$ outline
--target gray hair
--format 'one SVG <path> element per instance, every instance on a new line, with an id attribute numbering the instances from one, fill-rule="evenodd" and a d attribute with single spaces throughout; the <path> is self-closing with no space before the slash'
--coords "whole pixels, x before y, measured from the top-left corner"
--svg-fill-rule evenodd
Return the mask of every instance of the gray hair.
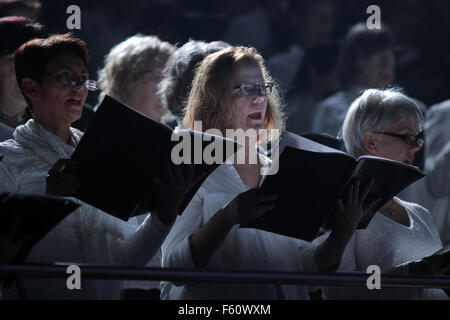
<path id="1" fill-rule="evenodd" d="M 146 36 L 141 34 L 137 34 L 114 46 L 105 57 L 104 66 L 98 73 L 98 81 L 101 92 L 99 98 L 100 102 L 103 98 L 105 94 L 107 94 L 126 103 L 128 103 L 138 82 L 150 68 L 164 65 L 175 50 L 174 46 L 168 42 L 162 41 L 156 36 Z"/>
<path id="2" fill-rule="evenodd" d="M 163 106 L 171 111 L 176 116 L 182 120 L 184 109 L 187 102 L 197 66 L 200 64 L 207 55 L 229 47 L 230 45 L 222 41 L 216 41 L 208 43 L 202 41 L 190 40 L 174 52 L 167 62 L 164 72 L 164 77 L 158 86 L 158 95 Z"/>
<path id="3" fill-rule="evenodd" d="M 358 157 L 367 153 L 364 144 L 364 133 L 368 131 L 384 131 L 391 123 L 405 119 L 412 122 L 420 128 L 422 127 L 424 119 L 422 112 L 418 106 L 408 97 L 400 92 L 398 88 L 385 90 L 369 89 L 364 91 L 351 105 L 346 115 L 343 125 L 343 138 L 347 151 L 354 156 Z"/>

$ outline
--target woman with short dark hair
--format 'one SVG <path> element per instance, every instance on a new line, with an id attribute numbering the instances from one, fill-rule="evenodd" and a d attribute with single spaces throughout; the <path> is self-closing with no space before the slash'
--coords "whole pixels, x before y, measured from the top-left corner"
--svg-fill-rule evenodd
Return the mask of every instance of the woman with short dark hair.
<path id="1" fill-rule="evenodd" d="M 83 133 L 71 127 L 72 123 L 80 118 L 83 106 L 89 90 L 96 90 L 96 82 L 89 79 L 87 68 L 88 56 L 85 42 L 68 34 L 28 41 L 17 50 L 15 58 L 17 78 L 21 89 L 33 112 L 33 119 L 15 129 L 13 139 L 0 143 L 0 156 L 5 156 L 0 163 L 0 191 L 5 192 L 66 195 L 74 194 L 61 189 L 54 175 L 58 175 L 61 180 L 75 183 L 69 187 L 76 187 L 76 181 L 71 180 L 59 170 L 65 165 L 74 166 L 68 162 L 62 164 L 57 160 L 70 158 L 74 150 L 82 137 Z M 29 254 L 27 261 L 43 263 L 65 262 L 136 266 L 144 266 L 157 251 L 168 233 L 177 215 L 178 206 L 187 187 L 185 178 L 190 172 L 183 172 L 178 168 L 168 170 L 169 181 L 161 185 L 162 191 L 159 197 L 159 204 L 155 214 L 149 214 L 140 226 L 131 219 L 127 222 L 117 219 L 83 203 L 79 208 L 42 239 Z M 63 279 L 59 280 L 31 280 L 26 282 L 27 294 L 32 298 L 51 298 L 55 299 L 70 298 L 86 298 L 91 299 L 108 298 L 119 299 L 120 281 L 86 281 L 83 285 L 83 290 L 68 290 Z"/>

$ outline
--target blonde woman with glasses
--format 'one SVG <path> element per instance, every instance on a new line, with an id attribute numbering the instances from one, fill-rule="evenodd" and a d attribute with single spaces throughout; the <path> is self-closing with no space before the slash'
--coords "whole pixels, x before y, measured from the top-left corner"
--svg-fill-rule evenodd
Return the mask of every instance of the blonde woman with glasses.
<path id="1" fill-rule="evenodd" d="M 205 270 L 248 271 L 286 271 L 325 272 L 334 270 L 338 265 L 343 251 L 364 212 L 362 204 L 367 194 L 367 187 L 359 189 L 359 183 L 353 184 L 336 214 L 342 218 L 328 238 L 318 246 L 308 242 L 260 230 L 239 228 L 240 224 L 262 215 L 272 208 L 276 200 L 274 196 L 257 194 L 257 188 L 261 183 L 261 168 L 263 161 L 247 162 L 224 163 L 207 178 L 176 223 L 162 247 L 162 262 L 165 267 L 180 268 L 199 268 Z M 264 66 L 264 60 L 253 48 L 241 47 L 230 47 L 207 56 L 198 67 L 185 112 L 183 127 L 193 129 L 196 121 L 201 121 L 203 130 L 216 129 L 224 135 L 227 129 L 244 130 L 272 129 L 282 131 L 284 127 L 284 120 L 277 89 Z M 226 283 L 174 283 L 181 287 L 181 294 L 174 295 L 174 290 L 162 298 L 177 299 L 308 299 L 308 287 L 298 285 L 282 285 L 278 293 L 274 285 Z M 248 158 L 251 150 L 255 150 L 255 145 L 244 145 L 245 154 Z"/>

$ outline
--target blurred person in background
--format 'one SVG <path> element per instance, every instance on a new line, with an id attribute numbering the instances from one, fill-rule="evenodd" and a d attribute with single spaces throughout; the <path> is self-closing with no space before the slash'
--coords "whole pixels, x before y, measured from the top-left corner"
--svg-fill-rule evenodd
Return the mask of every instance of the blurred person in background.
<path id="1" fill-rule="evenodd" d="M 11 16 L 19 16 L 26 17 L 33 21 L 37 21 L 40 17 L 42 12 L 42 3 L 38 0 L 0 0 L 0 17 Z"/>
<path id="2" fill-rule="evenodd" d="M 156 93 L 158 84 L 161 80 L 163 76 L 163 70 L 167 61 L 174 51 L 174 46 L 167 42 L 161 41 L 157 36 L 148 36 L 137 34 L 114 46 L 106 56 L 103 68 L 99 72 L 99 77 L 98 81 L 101 92 L 99 98 L 99 104 L 106 94 L 128 105 L 137 111 L 156 121 L 161 121 L 162 116 L 168 111 L 162 104 Z"/>
<path id="3" fill-rule="evenodd" d="M 267 60 L 267 66 L 273 77 L 278 81 L 283 93 L 286 93 L 293 89 L 294 81 L 300 77 L 301 65 L 307 51 L 314 47 L 326 44 L 332 40 L 336 19 L 337 11 L 335 2 L 331 0 L 301 0 L 299 1 L 291 1 L 289 9 L 290 15 L 285 18 L 289 20 L 290 29 L 282 30 L 283 34 L 274 34 L 272 38 L 283 38 L 288 37 L 291 41 L 290 46 L 282 52 L 276 52 Z"/>
<path id="4" fill-rule="evenodd" d="M 306 50 L 306 53 L 299 70 L 297 77 L 293 83 L 291 88 L 287 95 L 287 111 L 288 115 L 287 122 L 287 130 L 300 135 L 311 132 L 311 123 L 316 111 L 317 103 L 326 97 L 338 90 L 339 85 L 336 68 L 336 63 L 339 47 L 337 43 L 326 43 Z"/>
<path id="5" fill-rule="evenodd" d="M 27 109 L 27 104 L 19 88 L 15 74 L 14 57 L 16 49 L 29 40 L 46 36 L 43 26 L 24 17 L 11 16 L 9 17 L 0 18 L 0 38 L 2 39 L 0 43 L 0 142 L 9 139 L 13 139 L 13 132 L 16 127 L 26 122 L 31 116 L 31 110 Z"/>
<path id="6" fill-rule="evenodd" d="M 364 89 L 373 88 L 386 88 L 393 84 L 395 77 L 395 62 L 394 47 L 395 43 L 393 35 L 385 25 L 380 29 L 376 29 L 372 30 L 368 29 L 365 23 L 360 23 L 353 26 L 348 32 L 342 45 L 338 62 L 338 72 L 341 84 L 341 90 L 319 103 L 316 108 L 316 111 L 311 128 L 313 132 L 322 133 L 326 133 L 336 136 L 340 129 L 350 105 L 359 95 Z"/>
<path id="7" fill-rule="evenodd" d="M 426 117 L 425 128 L 426 132 L 425 159 L 426 184 L 427 190 L 432 197 L 430 202 L 433 206 L 432 213 L 434 221 L 438 229 L 444 245 L 450 244 L 450 181 L 449 177 L 450 167 L 450 136 L 449 132 L 450 120 L 450 99 L 433 106 L 427 111 Z"/>
<path id="8" fill-rule="evenodd" d="M 215 41 L 208 43 L 203 41 L 191 40 L 180 47 L 176 49 L 167 62 L 163 74 L 163 78 L 158 86 L 158 94 L 164 108 L 170 111 L 173 117 L 166 117 L 163 121 L 173 128 L 177 126 L 182 128 L 181 120 L 184 115 L 184 111 L 189 95 L 191 88 L 191 84 L 194 78 L 197 67 L 208 54 L 219 51 L 230 45 L 221 41 Z"/>

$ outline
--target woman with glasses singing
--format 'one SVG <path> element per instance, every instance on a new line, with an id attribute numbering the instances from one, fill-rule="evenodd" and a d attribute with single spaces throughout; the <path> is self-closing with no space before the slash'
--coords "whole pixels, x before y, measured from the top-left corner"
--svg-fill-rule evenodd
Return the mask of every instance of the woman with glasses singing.
<path id="1" fill-rule="evenodd" d="M 96 90 L 96 81 L 89 80 L 87 71 L 88 53 L 83 41 L 67 34 L 51 36 L 45 39 L 37 39 L 27 42 L 17 49 L 15 57 L 15 66 L 17 82 L 32 113 L 32 118 L 26 123 L 16 128 L 13 135 L 15 139 L 6 141 L 0 145 L 0 153 L 4 158 L 0 165 L 0 172 L 2 176 L 0 187 L 3 191 L 26 192 L 41 194 L 45 194 L 47 173 L 57 160 L 63 158 L 69 158 L 82 136 L 82 132 L 70 126 L 81 117 L 83 106 L 89 90 Z"/>
<path id="2" fill-rule="evenodd" d="M 368 189 L 359 190 L 359 184 L 353 186 L 354 194 L 350 193 L 337 214 L 350 223 L 339 225 L 334 229 L 330 238 L 317 247 L 308 242 L 260 230 L 239 228 L 240 224 L 262 215 L 273 207 L 275 197 L 258 195 L 255 188 L 261 184 L 261 168 L 265 158 L 259 157 L 255 162 L 248 161 L 255 146 L 247 144 L 243 148 L 246 161 L 239 162 L 235 157 L 233 164 L 225 163 L 218 167 L 205 181 L 175 224 L 162 247 L 162 259 L 164 267 L 181 268 L 200 268 L 209 270 L 248 271 L 331 271 L 337 266 L 344 249 L 363 213 L 361 208 Z M 284 122 L 277 90 L 264 66 L 263 59 L 253 48 L 239 47 L 230 47 L 207 56 L 198 67 L 192 86 L 183 121 L 183 127 L 193 129 L 197 121 L 201 121 L 203 130 L 216 129 L 225 136 L 228 129 L 248 131 L 262 129 L 283 130 Z M 228 283 L 174 283 L 183 287 L 179 296 L 173 290 L 167 297 L 171 299 L 275 299 L 279 298 L 296 299 L 308 299 L 308 287 L 295 285 L 283 285 L 278 292 L 275 285 Z"/>
<path id="3" fill-rule="evenodd" d="M 450 271 L 449 254 L 431 256 L 443 246 L 429 211 L 417 204 L 406 202 L 394 196 L 375 215 L 366 229 L 356 231 L 345 251 L 339 272 L 360 271 L 364 273 L 371 264 L 379 266 L 382 274 L 419 275 L 442 275 Z M 394 89 L 382 91 L 370 88 L 354 101 L 346 115 L 343 126 L 343 138 L 348 152 L 356 157 L 368 155 L 386 158 L 411 165 L 415 153 L 425 144 L 421 136 L 421 132 L 424 119 L 421 111 L 412 100 Z M 438 299 L 448 297 L 441 289 L 384 288 L 381 282 L 381 290 L 370 290 L 366 287 L 360 288 L 324 288 L 325 297 L 332 299 Z"/>
<path id="4" fill-rule="evenodd" d="M 72 123 L 80 118 L 83 106 L 89 90 L 96 90 L 96 82 L 89 79 L 87 68 L 88 54 L 85 42 L 68 34 L 51 36 L 45 39 L 37 39 L 27 42 L 18 49 L 15 56 L 16 77 L 21 90 L 33 113 L 33 119 L 16 128 L 13 139 L 0 143 L 0 156 L 4 157 L 0 164 L 0 191 L 39 194 L 49 193 L 54 195 L 73 194 L 69 189 L 76 188 L 76 182 L 70 174 L 61 173 L 62 167 L 67 165 L 76 170 L 76 165 L 67 161 L 58 160 L 70 158 L 82 136 L 82 132 L 71 127 Z M 144 266 L 157 251 L 168 233 L 177 214 L 177 206 L 184 192 L 189 172 L 178 169 L 168 169 L 169 182 L 161 185 L 162 190 L 156 215 L 149 214 L 138 228 L 136 222 L 124 222 L 82 203 L 79 209 L 62 222 L 34 247 L 28 257 L 28 262 L 47 263 L 62 262 L 136 266 Z M 67 290 L 66 279 L 53 280 L 45 279 L 26 282 L 28 298 L 75 299 L 93 298 L 98 299 L 120 298 L 120 281 L 82 281 L 82 290 Z"/>

